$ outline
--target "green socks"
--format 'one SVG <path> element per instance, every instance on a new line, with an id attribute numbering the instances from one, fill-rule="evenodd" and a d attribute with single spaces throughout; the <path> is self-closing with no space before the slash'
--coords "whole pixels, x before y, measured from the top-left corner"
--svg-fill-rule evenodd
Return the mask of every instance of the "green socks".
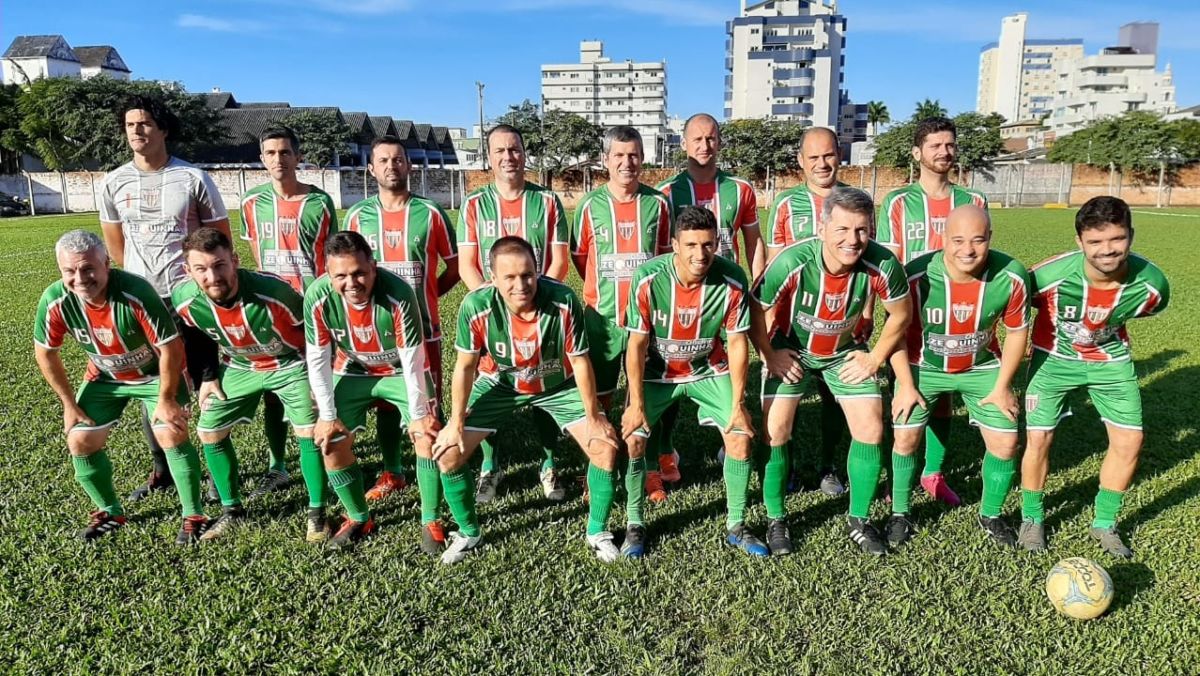
<path id="1" fill-rule="evenodd" d="M 300 461 L 301 471 L 309 498 L 308 508 L 312 509 L 324 507 L 328 501 L 327 476 L 320 450 L 312 438 L 298 438 L 298 443 L 300 450 Z"/>
<path id="2" fill-rule="evenodd" d="M 587 477 L 587 481 L 590 498 L 587 534 L 592 535 L 605 531 L 608 516 L 613 502 L 615 490 L 613 471 L 604 470 L 589 462 Z"/>
<path id="3" fill-rule="evenodd" d="M 643 525 L 643 519 L 642 511 L 645 503 L 645 480 L 647 468 L 646 458 L 644 456 L 636 459 L 629 457 L 625 479 L 627 494 L 627 523 L 633 525 Z"/>
<path id="4" fill-rule="evenodd" d="M 481 473 L 485 474 L 497 471 L 497 464 L 495 458 L 495 447 L 490 436 L 480 443 L 480 449 L 482 458 L 481 467 Z"/>
<path id="5" fill-rule="evenodd" d="M 1006 460 L 1001 459 L 986 451 L 982 466 L 982 475 L 983 491 L 980 512 L 983 517 L 998 517 L 1002 510 L 1004 501 L 1011 486 L 1015 474 L 1017 462 L 1015 458 Z"/>
<path id="6" fill-rule="evenodd" d="M 1115 527 L 1117 516 L 1122 506 L 1124 491 L 1116 491 L 1100 487 L 1094 502 L 1095 515 L 1092 524 L 1093 528 L 1107 529 Z"/>
<path id="7" fill-rule="evenodd" d="M 281 401 L 274 395 L 268 394 L 263 397 L 264 403 L 263 415 L 264 431 L 268 444 L 270 460 L 270 470 L 286 473 L 286 462 L 288 423 L 284 418 L 284 409 Z"/>
<path id="8" fill-rule="evenodd" d="M 202 514 L 202 506 L 200 482 L 200 462 L 198 453 L 190 441 L 186 441 L 177 447 L 164 449 L 171 475 L 174 481 L 180 500 L 184 517 Z"/>
<path id="9" fill-rule="evenodd" d="M 951 421 L 950 417 L 944 417 L 930 416 L 925 431 L 925 463 L 922 476 L 933 474 L 941 472 L 949 439 Z"/>
<path id="10" fill-rule="evenodd" d="M 726 491 L 727 511 L 727 530 L 744 521 L 744 517 L 752 465 L 751 460 L 736 460 L 727 452 L 725 456 L 723 471 Z"/>
<path id="11" fill-rule="evenodd" d="M 364 523 L 370 518 L 370 514 L 365 495 L 365 489 L 361 469 L 356 461 L 346 468 L 328 471 L 329 480 L 346 511 L 348 517 L 354 521 Z"/>
<path id="12" fill-rule="evenodd" d="M 216 443 L 207 443 L 203 444 L 204 453 L 209 472 L 214 482 L 223 507 L 230 507 L 240 505 L 242 501 L 238 471 L 238 463 L 233 444 L 231 438 L 227 437 Z"/>
<path id="13" fill-rule="evenodd" d="M 460 531 L 468 537 L 477 537 L 480 533 L 480 529 L 476 514 L 475 492 L 466 467 L 462 467 L 453 472 L 440 474 L 443 491 L 453 517 Z M 422 510 L 424 514 L 424 496 L 422 496 Z"/>
<path id="14" fill-rule="evenodd" d="M 535 408 L 532 412 L 534 425 L 537 430 L 542 443 L 544 458 L 541 469 L 543 471 L 555 468 L 554 454 L 560 433 L 560 429 L 551 416 L 540 409 Z"/>
<path id="15" fill-rule="evenodd" d="M 850 485 L 850 517 L 867 518 L 871 502 L 877 487 L 882 466 L 881 450 L 879 444 L 867 444 L 852 438 L 847 461 L 847 468 Z"/>
<path id="16" fill-rule="evenodd" d="M 71 456 L 76 479 L 97 508 L 114 516 L 122 515 L 123 511 L 113 485 L 112 478 L 113 472 L 111 462 L 105 450 L 100 450 L 88 456 Z"/>
<path id="17" fill-rule="evenodd" d="M 773 519 L 781 519 L 786 516 L 785 499 L 788 474 L 788 446 L 784 444 L 779 446 L 771 446 L 769 459 L 766 464 L 763 479 L 763 496 L 768 518 Z"/>
<path id="18" fill-rule="evenodd" d="M 441 490 L 442 486 L 439 469 L 435 461 L 430 458 L 424 458 L 417 456 L 416 461 L 416 473 L 421 505 L 421 522 L 423 526 L 436 520 L 441 499 Z"/>
<path id="19" fill-rule="evenodd" d="M 377 410 L 377 427 L 376 434 L 382 457 L 383 470 L 396 474 L 403 474 L 403 466 L 401 462 L 402 419 L 400 411 L 392 407 L 386 407 Z"/>
<path id="20" fill-rule="evenodd" d="M 1044 522 L 1044 491 L 1035 491 L 1022 488 L 1022 516 L 1023 520 L 1028 520 L 1040 524 Z"/>
<path id="21" fill-rule="evenodd" d="M 893 452 L 891 457 L 892 471 L 892 514 L 907 515 L 909 511 L 914 478 L 916 471 L 916 459 L 914 455 L 903 455 Z"/>

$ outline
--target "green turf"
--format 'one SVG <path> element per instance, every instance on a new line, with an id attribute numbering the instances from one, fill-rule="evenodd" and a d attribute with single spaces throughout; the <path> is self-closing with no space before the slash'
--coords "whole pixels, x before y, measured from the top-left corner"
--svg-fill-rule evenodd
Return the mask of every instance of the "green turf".
<path id="1" fill-rule="evenodd" d="M 874 561 L 853 550 L 841 530 L 846 501 L 806 492 L 787 498 L 798 553 L 778 560 L 752 560 L 722 544 L 724 498 L 714 454 L 717 437 L 684 414 L 677 435 L 686 485 L 648 513 L 652 552 L 644 562 L 605 566 L 592 559 L 583 544 L 585 511 L 574 483 L 564 504 L 549 506 L 535 484 L 540 457 L 528 419 L 519 416 L 498 438 L 509 474 L 497 501 L 480 509 L 487 545 L 480 555 L 450 570 L 418 554 L 418 502 L 413 490 L 380 506 L 380 532 L 351 554 L 326 551 L 303 543 L 304 490 L 300 485 L 252 506 L 250 523 L 229 541 L 183 550 L 171 543 L 179 523 L 175 501 L 162 495 L 130 508 L 132 524 L 110 541 L 87 547 L 71 539 L 89 507 L 65 456 L 59 407 L 33 364 L 30 335 L 38 295 L 56 276 L 51 248 L 56 235 L 73 226 L 95 227 L 95 215 L 0 220 L 0 314 L 3 457 L 0 467 L 0 666 L 5 672 L 254 671 L 363 671 L 541 673 L 882 672 L 1194 673 L 1200 658 L 1200 441 L 1196 431 L 1200 353 L 1193 318 L 1200 315 L 1200 270 L 1193 247 L 1200 212 L 1175 209 L 1178 218 L 1137 213 L 1136 249 L 1161 265 L 1173 282 L 1173 306 L 1161 317 L 1131 324 L 1147 415 L 1145 456 L 1121 519 L 1138 557 L 1126 564 L 1104 559 L 1086 535 L 1104 440 L 1095 412 L 1082 401 L 1060 429 L 1046 499 L 1051 551 L 1039 556 L 997 551 L 975 526 L 982 442 L 958 417 L 947 463 L 949 478 L 967 504 L 952 510 L 916 497 L 913 513 L 922 531 L 902 553 Z M 1078 623 L 1057 616 L 1043 596 L 1043 580 L 1053 562 L 1074 554 L 1095 558 L 1110 571 L 1117 591 L 1112 610 L 1098 621 Z M 1029 263 L 1073 246 L 1070 210 L 996 211 L 996 246 Z M 122 496 L 142 481 L 150 463 L 131 411 L 109 444 Z M 244 426 L 234 433 L 247 477 L 266 469 L 262 431 Z M 802 405 L 801 429 L 815 437 L 817 406 Z M 560 455 L 572 476 L 581 471 L 580 455 L 563 445 Z M 760 530 L 765 519 L 756 487 L 749 521 Z M 360 447 L 372 475 L 379 466 L 366 435 Z M 83 367 L 79 350 L 69 346 L 64 353 L 74 374 Z M 1019 511 L 1017 493 L 1005 503 L 1010 519 Z M 442 310 L 452 319 L 460 292 Z"/>

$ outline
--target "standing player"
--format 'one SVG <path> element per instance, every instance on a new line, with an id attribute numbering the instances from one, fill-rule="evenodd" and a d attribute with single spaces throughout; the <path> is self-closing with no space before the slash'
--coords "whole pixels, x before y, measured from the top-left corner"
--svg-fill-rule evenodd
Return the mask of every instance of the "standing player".
<path id="1" fill-rule="evenodd" d="M 244 516 L 239 482 L 238 461 L 230 435 L 235 425 L 253 420 L 260 399 L 270 392 L 281 404 L 284 419 L 293 424 L 300 447 L 300 465 L 309 496 L 306 540 L 323 543 L 330 535 L 324 512 L 327 480 L 321 455 L 311 436 L 316 418 L 304 363 L 303 297 L 284 280 L 273 275 L 242 270 L 230 240 L 218 230 L 204 227 L 190 234 L 183 244 L 191 280 L 175 288 L 172 298 L 176 311 L 185 323 L 201 330 L 218 345 L 223 361 L 219 379 L 202 384 L 199 394 L 201 415 L 196 429 L 224 511 L 201 538 L 208 541 L 226 535 Z"/>
<path id="2" fill-rule="evenodd" d="M 589 357 L 595 374 L 597 391 L 604 409 L 608 411 L 622 369 L 626 343 L 627 306 L 630 284 L 637 268 L 656 255 L 668 251 L 670 234 L 670 205 L 663 194 L 639 182 L 644 154 L 641 134 L 633 127 L 619 126 L 608 129 L 603 137 L 603 159 L 610 178 L 606 184 L 587 194 L 577 207 L 571 237 L 573 261 L 584 282 L 584 313 L 589 345 Z M 659 472 L 653 471 L 646 474 L 646 491 L 652 501 L 663 501 L 666 495 Z M 674 467 L 674 458 L 668 454 L 659 464 Z"/>
<path id="3" fill-rule="evenodd" d="M 327 243 L 326 274 L 314 282 L 305 293 L 304 310 L 308 375 L 319 414 L 313 437 L 322 450 L 330 482 L 347 512 L 346 520 L 330 542 L 334 547 L 346 547 L 371 533 L 375 527 L 367 505 L 362 474 L 352 450 L 355 433 L 364 428 L 367 409 L 382 401 L 399 409 L 418 458 L 418 482 L 430 480 L 420 475 L 438 470 L 419 460 L 431 458 L 431 444 L 437 425 L 434 404 L 434 386 L 426 364 L 422 317 L 416 292 L 403 279 L 385 270 L 378 270 L 371 247 L 358 232 L 338 232 Z M 438 504 L 422 491 L 422 551 L 436 555 L 445 540 L 436 518 Z M 453 509 L 452 491 L 447 489 L 447 497 Z"/>
<path id="4" fill-rule="evenodd" d="M 973 204 L 952 209 L 945 228 L 945 249 L 923 255 L 907 266 L 914 319 L 908 330 L 907 347 L 897 351 L 891 360 L 898 388 L 892 403 L 894 436 L 893 457 L 892 514 L 886 529 L 888 544 L 899 548 L 916 532 L 908 516 L 916 454 L 928 416 L 926 403 L 942 395 L 958 393 L 965 401 L 971 424 L 979 428 L 986 448 L 982 466 L 983 492 L 978 523 L 993 540 L 1009 548 L 1016 543 L 1013 531 L 1000 516 L 1017 467 L 1019 405 L 1011 386 L 1024 356 L 1029 318 L 1029 276 L 1022 263 L 990 247 L 992 228 L 987 212 Z M 1006 336 L 1001 349 L 996 330 L 1003 323 Z"/>
<path id="5" fill-rule="evenodd" d="M 453 485 L 467 508 L 453 512 L 461 532 L 452 534 L 442 562 L 457 563 L 482 542 L 467 478 L 466 463 L 480 442 L 508 421 L 518 408 L 529 406 L 546 412 L 564 432 L 570 434 L 589 459 L 587 478 L 590 496 L 587 543 L 600 560 L 611 563 L 621 556 L 606 525 L 615 490 L 613 475 L 618 440 L 596 397 L 595 379 L 587 356 L 588 346 L 582 306 L 570 288 L 538 273 L 533 248 L 522 238 L 510 236 L 497 239 L 488 255 L 494 282 L 468 293 L 460 306 L 455 347 L 459 352 L 451 382 L 451 415 L 435 444 L 434 453 L 443 472 L 448 498 Z"/>
<path id="6" fill-rule="evenodd" d="M 1032 339 L 1034 350 L 1026 393 L 1027 448 L 1022 463 L 1022 523 L 1017 542 L 1028 551 L 1044 550 L 1043 492 L 1048 469 L 1048 457 L 1057 423 L 1064 415 L 1064 397 L 1073 390 L 1085 387 L 1107 430 L 1109 445 L 1102 465 L 1090 534 L 1105 552 L 1119 558 L 1132 558 L 1132 552 L 1116 529 L 1117 516 L 1136 469 L 1143 440 L 1141 398 L 1125 323 L 1134 318 L 1152 316 L 1166 309 L 1170 296 L 1169 284 L 1161 269 L 1131 250 L 1134 233 L 1129 206 L 1117 197 L 1102 196 L 1086 201 L 1075 217 L 1078 251 L 1061 254 L 1032 268 L 1036 316 Z"/>
<path id="7" fill-rule="evenodd" d="M 229 235 L 229 223 L 223 201 L 212 180 L 205 172 L 169 154 L 166 143 L 180 134 L 179 119 L 158 100 L 134 95 L 119 109 L 118 122 L 132 151 L 132 161 L 106 174 L 102 183 L 99 210 L 104 239 L 113 260 L 125 270 L 146 278 L 169 309 L 172 288 L 186 281 L 182 243 L 188 234 L 203 225 L 215 227 Z M 194 340 L 197 331 L 175 320 L 183 339 L 187 367 L 193 388 L 202 381 L 215 379 L 216 353 L 202 351 L 212 347 L 207 341 Z M 172 485 L 166 457 L 151 427 L 148 409 L 143 405 L 142 427 L 152 452 L 154 467 L 146 483 L 128 496 L 130 501 L 140 500 L 154 491 L 167 489 Z"/>
<path id="8" fill-rule="evenodd" d="M 35 357 L 43 376 L 63 405 L 64 431 L 76 478 L 96 507 L 80 537 L 89 542 L 121 528 L 127 522 L 112 481 L 112 465 L 103 446 L 129 400 L 137 400 L 148 408 L 156 439 L 166 450 L 166 460 L 182 505 L 183 525 L 175 542 L 186 545 L 197 541 L 209 523 L 201 510 L 199 457 L 188 437 L 188 389 L 181 379 L 184 351 L 173 320 L 154 287 L 141 277 L 121 270 L 111 270 L 108 254 L 99 236 L 79 229 L 64 234 L 54 246 L 61 280 L 48 287 L 40 298 L 34 329 Z M 89 358 L 85 381 L 76 393 L 72 388 L 59 351 L 67 335 L 74 336 Z"/>
<path id="9" fill-rule="evenodd" d="M 673 252 L 652 259 L 638 269 L 632 281 L 627 323 L 629 334 L 626 363 L 628 402 L 622 421 L 622 433 L 629 447 L 630 468 L 626 478 L 628 526 L 623 552 L 630 557 L 641 557 L 646 534 L 642 517 L 647 442 L 651 429 L 667 409 L 686 397 L 697 405 L 699 423 L 719 428 L 725 446 L 724 475 L 727 504 L 726 541 L 753 556 L 766 556 L 769 550 L 743 525 L 751 467 L 750 453 L 753 427 L 743 400 L 749 363 L 747 332 L 750 328 L 746 273 L 735 263 L 717 255 L 718 229 L 715 216 L 707 208 L 692 206 L 680 211 L 672 241 Z"/>
<path id="10" fill-rule="evenodd" d="M 271 181 L 246 191 L 241 203 L 242 226 L 241 237 L 249 242 L 258 270 L 282 277 L 300 295 L 316 277 L 324 274 L 324 249 L 326 240 L 338 227 L 332 198 L 318 187 L 300 182 L 297 176 L 297 167 L 301 160 L 300 143 L 294 131 L 286 126 L 266 128 L 260 136 L 260 158 L 270 177 Z M 252 499 L 271 491 L 285 488 L 289 483 L 286 461 L 288 423 L 285 419 L 284 405 L 271 389 L 263 391 L 264 429 L 269 448 L 270 466 L 247 499 Z M 399 421 L 397 412 L 393 424 L 398 431 Z"/>
<path id="11" fill-rule="evenodd" d="M 525 180 L 525 149 L 520 132 L 510 125 L 500 124 L 487 131 L 486 140 L 493 181 L 469 194 L 463 202 L 457 228 L 457 244 L 463 250 L 458 262 L 461 278 L 470 291 L 491 280 L 489 249 L 500 237 L 516 236 L 526 240 L 534 248 L 536 268 L 539 273 L 560 281 L 565 280 L 568 270 L 568 228 L 565 211 L 559 198 L 549 189 Z M 535 411 L 533 418 L 543 445 L 545 457 L 540 475 L 555 482 L 543 481 L 542 487 L 547 498 L 561 500 L 563 495 L 554 470 L 553 447 L 557 440 L 557 428 L 547 416 Z M 482 471 L 478 479 L 477 502 L 484 503 L 493 500 L 503 475 L 495 459 L 495 448 L 489 439 L 482 442 Z"/>
<path id="12" fill-rule="evenodd" d="M 879 211 L 877 241 L 891 249 L 905 265 L 928 252 L 942 249 L 947 218 L 953 208 L 970 204 L 986 210 L 986 199 L 982 193 L 950 183 L 949 176 L 956 163 L 957 151 L 957 132 L 953 122 L 943 117 L 934 117 L 917 122 L 912 150 L 913 159 L 919 164 L 918 181 L 890 192 L 882 202 Z M 920 483 L 928 494 L 952 506 L 960 504 L 959 496 L 946 484 L 942 469 L 950 432 L 951 396 L 947 394 L 938 400 L 925 431 L 926 455 Z"/>
<path id="13" fill-rule="evenodd" d="M 850 509 L 846 528 L 851 538 L 865 552 L 881 556 L 885 550 L 878 532 L 867 518 L 882 466 L 881 451 L 884 430 L 882 397 L 877 374 L 903 339 L 911 314 L 904 268 L 890 251 L 870 239 L 875 206 L 870 196 L 858 189 L 838 186 L 824 199 L 816 237 L 786 247 L 773 259 L 752 290 L 759 307 L 753 307 L 753 338 L 765 364 L 762 397 L 770 453 L 762 482 L 768 517 L 768 545 L 774 554 L 787 554 L 792 550 L 784 503 L 788 460 L 787 445 L 792 435 L 797 404 L 805 391 L 805 375 L 823 380 L 841 407 L 851 436 L 847 465 L 850 482 Z M 888 316 L 873 350 L 857 329 L 865 309 L 879 297 Z M 765 329 L 765 313 L 774 310 L 769 334 Z"/>

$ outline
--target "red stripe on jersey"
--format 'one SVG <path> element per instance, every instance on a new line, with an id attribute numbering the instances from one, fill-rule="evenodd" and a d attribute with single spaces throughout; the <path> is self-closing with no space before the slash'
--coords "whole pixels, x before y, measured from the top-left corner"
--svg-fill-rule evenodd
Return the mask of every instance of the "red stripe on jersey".
<path id="1" fill-rule="evenodd" d="M 909 279 L 909 290 L 912 311 L 911 315 L 912 319 L 906 332 L 905 342 L 909 363 L 920 365 L 924 360 L 924 331 L 923 327 L 924 321 L 923 299 L 919 291 L 919 285 L 922 274 Z"/>
<path id="2" fill-rule="evenodd" d="M 592 219 L 590 201 L 583 211 L 581 222 L 581 234 L 579 244 L 579 253 L 584 253 L 586 257 L 583 294 L 585 304 L 594 309 L 598 308 L 599 300 L 599 255 L 594 234 L 595 223 Z"/>
<path id="3" fill-rule="evenodd" d="M 1106 326 L 1109 318 L 1119 299 L 1123 286 L 1111 289 L 1100 289 L 1085 283 L 1083 305 L 1080 309 L 1082 316 L 1079 321 L 1088 329 L 1094 331 Z M 1073 345 L 1083 360 L 1092 361 L 1108 361 L 1111 357 L 1097 346 L 1089 346 Z"/>
<path id="4" fill-rule="evenodd" d="M 702 319 L 704 285 L 700 285 L 693 289 L 687 289 L 674 282 L 671 324 L 668 335 L 673 340 L 698 340 Z M 693 369 L 690 361 L 686 359 L 665 359 L 666 369 L 663 380 L 684 379 L 692 374 Z"/>
<path id="5" fill-rule="evenodd" d="M 244 306 L 240 303 L 230 309 L 209 302 L 218 325 L 230 343 L 236 347 L 251 347 L 259 345 L 259 341 L 251 329 L 244 313 Z M 254 370 L 273 370 L 278 367 L 278 359 L 267 355 L 253 355 L 245 357 L 252 365 Z"/>
<path id="6" fill-rule="evenodd" d="M 943 235 L 949 214 L 953 207 L 952 196 L 941 199 L 927 198 L 927 209 L 926 213 L 928 220 L 926 234 L 926 251 L 936 251 L 944 248 Z"/>
<path id="7" fill-rule="evenodd" d="M 259 248 L 257 244 L 259 240 L 259 230 L 256 212 L 256 204 L 259 197 L 257 195 L 243 202 L 242 207 L 242 217 L 244 222 L 245 238 L 252 243 L 251 249 L 256 262 L 256 267 L 260 269 L 262 268 Z"/>
<path id="8" fill-rule="evenodd" d="M 1034 299 L 1034 305 L 1039 309 L 1034 322 L 1032 341 L 1033 345 L 1053 353 L 1057 348 L 1057 333 L 1056 328 L 1057 320 L 1059 287 L 1056 285 L 1047 289 L 1042 289 Z"/>
<path id="9" fill-rule="evenodd" d="M 976 332 L 983 299 L 984 284 L 978 280 L 962 283 L 955 282 L 947 278 L 947 312 L 946 324 L 949 335 L 968 335 Z M 974 353 L 966 355 L 950 355 L 945 358 L 945 372 L 958 373 L 969 369 L 974 361 Z"/>
<path id="10" fill-rule="evenodd" d="M 510 313 L 510 336 L 512 352 L 512 363 L 516 369 L 528 369 L 535 374 L 541 362 L 541 347 L 540 324 L 537 317 L 532 320 L 525 320 L 516 315 Z M 527 380 L 518 375 L 514 379 L 517 392 L 524 394 L 536 394 L 543 391 L 542 379 L 537 377 Z"/>
<path id="11" fill-rule="evenodd" d="M 629 202 L 624 203 L 614 200 L 609 200 L 612 207 L 614 231 L 611 233 L 616 253 L 639 253 L 641 249 L 640 196 Z M 633 278 L 618 278 L 617 283 L 616 309 L 618 326 L 625 326 L 626 322 L 625 314 L 627 310 L 629 291 Z M 619 226 L 624 222 L 632 223 L 632 226 L 623 229 Z M 629 237 L 623 236 L 622 232 L 629 232 Z"/>
<path id="12" fill-rule="evenodd" d="M 381 352 L 383 348 L 376 330 L 375 321 L 375 307 L 373 303 L 368 303 L 362 308 L 357 308 L 343 300 L 349 332 L 349 339 L 352 350 L 356 352 Z M 393 369 L 385 366 L 374 366 L 365 366 L 368 375 L 389 375 Z M 403 339 L 398 335 L 398 342 Z"/>
<path id="13" fill-rule="evenodd" d="M 61 297 L 48 306 L 46 317 L 46 328 L 47 346 L 51 348 L 57 348 L 61 347 L 68 328 L 64 317 L 62 313 L 62 307 L 65 297 Z"/>
<path id="14" fill-rule="evenodd" d="M 888 226 L 891 232 L 892 245 L 896 247 L 896 255 L 902 263 L 909 260 L 907 253 L 907 240 L 904 221 L 905 207 L 903 195 L 899 195 L 892 200 L 889 209 L 889 221 Z"/>
<path id="15" fill-rule="evenodd" d="M 122 337 L 116 325 L 113 313 L 114 307 L 112 303 L 107 302 L 101 307 L 96 307 L 86 302 L 81 302 L 89 329 L 90 336 L 98 354 L 102 356 L 111 356 L 124 354 L 127 350 Z M 119 372 L 108 375 L 119 381 L 128 381 L 142 379 L 138 375 L 125 372 Z M 99 369 L 94 363 L 89 361 L 85 378 L 92 381 L 102 374 Z M 101 340 L 100 335 L 107 337 L 107 341 Z M 139 324 L 144 323 L 139 318 Z M 153 335 L 147 332 L 147 336 Z"/>
<path id="16" fill-rule="evenodd" d="M 833 321 L 845 319 L 846 312 L 849 301 L 849 293 L 852 274 L 847 274 L 835 276 L 823 271 L 820 292 L 815 310 L 815 316 L 819 319 Z M 836 335 L 821 335 L 814 333 L 810 335 L 807 348 L 813 354 L 817 356 L 832 356 L 836 352 L 840 338 Z"/>

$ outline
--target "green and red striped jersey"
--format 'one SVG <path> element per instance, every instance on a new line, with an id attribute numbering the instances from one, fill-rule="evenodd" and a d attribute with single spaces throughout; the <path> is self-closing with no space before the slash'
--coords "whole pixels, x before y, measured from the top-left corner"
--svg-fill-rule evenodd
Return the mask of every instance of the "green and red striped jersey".
<path id="1" fill-rule="evenodd" d="M 704 184 L 694 183 L 686 170 L 669 179 L 658 185 L 657 189 L 665 194 L 672 204 L 673 217 L 677 217 L 680 211 L 686 206 L 697 206 L 709 208 L 715 214 L 718 225 L 718 242 L 717 255 L 740 263 L 740 253 L 737 236 L 744 228 L 759 228 L 756 196 L 753 188 L 749 182 L 718 170 L 715 182 Z"/>
<path id="2" fill-rule="evenodd" d="M 946 270 L 944 252 L 931 252 L 906 265 L 914 315 L 907 333 L 907 349 L 910 363 L 946 373 L 959 373 L 975 368 L 998 368 L 1001 351 L 995 328 L 1002 322 L 1008 331 L 1026 330 L 1030 319 L 1030 282 L 1028 272 L 1019 261 L 997 250 L 991 250 L 980 278 L 967 282 L 953 282 Z"/>
<path id="3" fill-rule="evenodd" d="M 68 334 L 75 338 L 89 358 L 85 380 L 130 383 L 147 383 L 159 376 L 158 348 L 179 336 L 169 311 L 150 282 L 137 275 L 113 268 L 109 274 L 104 304 L 97 306 L 88 303 L 72 292 L 60 281 L 49 286 L 43 293 L 39 301 L 34 327 L 34 342 L 45 349 L 58 350 Z"/>
<path id="4" fill-rule="evenodd" d="M 300 200 L 286 200 L 277 194 L 270 182 L 248 190 L 242 200 L 242 238 L 250 242 L 258 269 L 281 277 L 300 293 L 317 277 L 325 272 L 325 241 L 338 228 L 333 200 L 328 194 L 312 185 Z"/>
<path id="5" fill-rule="evenodd" d="M 569 357 L 587 354 L 588 345 L 582 304 L 569 287 L 544 275 L 538 279 L 534 302 L 536 312 L 534 317 L 525 319 L 511 313 L 499 291 L 490 283 L 468 292 L 459 309 L 455 347 L 460 352 L 481 355 L 478 367 L 479 374 L 518 394 L 535 394 L 552 390 L 571 380 L 574 376 Z"/>
<path id="6" fill-rule="evenodd" d="M 744 270 L 733 261 L 717 256 L 705 278 L 695 288 L 687 288 L 680 282 L 675 266 L 675 253 L 668 253 L 653 259 L 637 270 L 632 284 L 628 310 L 627 327 L 629 331 L 651 335 L 644 381 L 678 383 L 698 380 L 728 373 L 729 369 L 725 345 L 728 334 L 749 331 L 750 323 L 747 296 L 748 284 Z"/>
<path id="7" fill-rule="evenodd" d="M 786 247 L 769 264 L 752 289 L 753 296 L 765 309 L 775 308 L 772 326 L 768 327 L 773 344 L 818 357 L 830 357 L 846 353 L 865 344 L 863 332 L 857 330 L 865 308 L 873 304 L 876 297 L 887 303 L 905 298 L 909 292 L 904 268 L 894 254 L 873 241 L 869 241 L 860 259 L 849 272 L 839 275 L 828 274 L 823 257 L 821 239 L 811 238 Z"/>
<path id="8" fill-rule="evenodd" d="M 556 245 L 566 245 L 568 241 L 568 228 L 564 209 L 558 196 L 549 189 L 527 181 L 521 196 L 513 201 L 504 199 L 492 183 L 472 191 L 462 203 L 457 230 L 457 243 L 486 282 L 491 280 L 489 253 L 494 242 L 503 236 L 519 236 L 533 245 L 538 272 L 545 274 L 550 264 L 552 247 Z"/>
<path id="9" fill-rule="evenodd" d="M 402 278 L 417 292 L 425 322 L 425 336 L 431 340 L 441 340 L 441 328 L 438 301 L 438 259 L 456 265 L 457 248 L 455 236 L 451 229 L 449 218 L 437 203 L 424 197 L 413 194 L 404 208 L 396 212 L 389 212 L 383 209 L 378 196 L 371 197 L 352 206 L 345 216 L 344 229 L 361 233 L 370 245 L 381 268 L 391 271 Z"/>
<path id="10" fill-rule="evenodd" d="M 576 209 L 571 236 L 572 255 L 585 257 L 583 296 L 584 303 L 618 326 L 624 326 L 630 283 L 637 268 L 655 256 L 668 250 L 671 228 L 671 211 L 669 202 L 663 194 L 645 185 L 640 185 L 633 201 L 618 202 L 605 185 L 587 194 Z"/>
<path id="11" fill-rule="evenodd" d="M 950 195 L 943 199 L 931 199 L 917 181 L 890 192 L 881 203 L 877 220 L 875 239 L 895 253 L 903 263 L 907 263 L 928 252 L 942 250 L 945 225 L 952 208 L 970 204 L 986 209 L 987 201 L 983 193 L 953 184 L 950 185 Z"/>
<path id="12" fill-rule="evenodd" d="M 1161 269 L 1141 256 L 1131 253 L 1128 259 L 1128 276 L 1118 288 L 1098 289 L 1088 283 L 1084 269 L 1085 261 L 1081 251 L 1076 250 L 1049 259 L 1033 267 L 1031 273 L 1034 291 L 1033 304 L 1038 311 L 1034 323 L 1032 342 L 1034 348 L 1062 358 L 1089 361 L 1117 361 L 1131 358 L 1131 346 L 1125 323 L 1132 319 L 1152 316 L 1166 309 L 1170 296 L 1169 283 Z"/>
<path id="13" fill-rule="evenodd" d="M 764 235 L 766 246 L 775 249 L 781 248 L 814 236 L 825 198 L 812 192 L 806 182 L 786 190 L 777 195 L 770 208 L 767 222 L 768 230 Z M 838 181 L 837 186 L 847 186 Z"/>
<path id="14" fill-rule="evenodd" d="M 302 366 L 304 342 L 303 297 L 284 279 L 270 274 L 238 269 L 238 293 L 228 303 L 217 303 L 211 300 L 193 279 L 174 289 L 171 300 L 181 319 L 189 325 L 203 331 L 218 344 L 224 363 L 231 368 L 255 371 L 274 371 Z"/>

